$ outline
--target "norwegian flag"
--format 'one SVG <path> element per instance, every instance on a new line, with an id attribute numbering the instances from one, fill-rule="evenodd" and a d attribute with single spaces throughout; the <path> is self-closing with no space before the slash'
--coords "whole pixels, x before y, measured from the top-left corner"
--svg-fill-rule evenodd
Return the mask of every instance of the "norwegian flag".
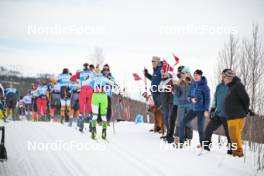
<path id="1" fill-rule="evenodd" d="M 132 74 L 136 82 L 137 81 L 141 80 L 141 77 L 136 73 L 134 73 Z"/>
<path id="2" fill-rule="evenodd" d="M 175 60 L 175 62 L 174 66 L 178 64 L 179 64 L 180 60 L 173 52 L 173 56 Z"/>
<path id="3" fill-rule="evenodd" d="M 170 66 L 166 60 L 163 60 L 163 64 L 162 69 L 164 72 L 169 72 L 167 71 L 173 72 L 174 68 Z"/>

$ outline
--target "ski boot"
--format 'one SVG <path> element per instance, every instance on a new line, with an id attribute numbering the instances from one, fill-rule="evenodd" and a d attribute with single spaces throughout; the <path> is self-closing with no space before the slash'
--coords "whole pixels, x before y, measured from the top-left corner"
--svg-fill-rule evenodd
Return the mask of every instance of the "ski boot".
<path id="1" fill-rule="evenodd" d="M 96 127 L 93 127 L 92 129 L 91 138 L 94 140 L 96 140 Z"/>
<path id="2" fill-rule="evenodd" d="M 93 130 L 92 126 L 92 122 L 90 120 L 89 125 L 89 132 L 92 133 L 92 128 Z"/>
<path id="3" fill-rule="evenodd" d="M 80 127 L 81 115 L 77 120 L 77 127 Z"/>
<path id="4" fill-rule="evenodd" d="M 102 131 L 102 139 L 105 140 L 106 140 L 107 132 L 106 134 L 106 129 L 105 127 Z"/>
<path id="5" fill-rule="evenodd" d="M 64 117 L 62 115 L 60 119 L 61 124 L 65 123 L 64 122 Z"/>
<path id="6" fill-rule="evenodd" d="M 7 117 L 5 116 L 3 117 L 5 124 L 7 121 Z"/>
<path id="7" fill-rule="evenodd" d="M 110 127 L 110 121 L 107 121 L 107 126 Z"/>
<path id="8" fill-rule="evenodd" d="M 84 124 L 84 118 L 82 117 L 80 117 L 79 122 L 79 131 L 82 132 L 83 132 Z"/>
<path id="9" fill-rule="evenodd" d="M 89 113 L 88 118 L 89 122 L 88 120 L 89 124 L 89 132 L 92 132 L 92 125 L 93 127 L 92 122 L 93 114 L 91 113 Z"/>
<path id="10" fill-rule="evenodd" d="M 70 119 L 69 120 L 68 126 L 71 127 L 72 127 L 73 118 L 72 120 L 72 118 Z"/>

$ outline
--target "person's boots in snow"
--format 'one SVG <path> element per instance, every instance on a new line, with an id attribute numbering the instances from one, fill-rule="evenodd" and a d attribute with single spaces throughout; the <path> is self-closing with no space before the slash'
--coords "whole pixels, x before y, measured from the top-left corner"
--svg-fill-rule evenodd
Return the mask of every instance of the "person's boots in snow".
<path id="1" fill-rule="evenodd" d="M 167 134 L 165 135 L 160 137 L 160 139 L 166 140 L 168 136 Z"/>
<path id="2" fill-rule="evenodd" d="M 92 120 L 92 128 L 91 137 L 92 139 L 96 139 L 96 132 L 97 134 L 96 130 L 96 126 L 97 120 Z"/>
<path id="3" fill-rule="evenodd" d="M 182 149 L 184 144 L 179 142 L 179 143 L 176 144 L 175 142 L 175 145 L 177 149 Z"/>
<path id="4" fill-rule="evenodd" d="M 203 149 L 207 151 L 211 151 L 210 150 L 209 146 L 204 146 Z"/>
<path id="5" fill-rule="evenodd" d="M 79 120 L 79 131 L 82 132 L 83 132 L 84 124 L 84 119 L 82 115 Z"/>
<path id="6" fill-rule="evenodd" d="M 186 142 L 188 146 L 191 146 L 191 143 L 192 139 L 190 139 L 186 138 Z"/>
<path id="7" fill-rule="evenodd" d="M 64 122 L 64 117 L 62 115 L 60 121 L 62 125 Z"/>
<path id="8" fill-rule="evenodd" d="M 107 134 L 106 133 L 106 129 L 104 128 L 102 131 L 102 139 L 104 139 L 105 141 Z"/>
<path id="9" fill-rule="evenodd" d="M 95 140 L 96 138 L 96 127 L 93 127 L 92 129 L 91 138 Z"/>
<path id="10" fill-rule="evenodd" d="M 91 113 L 90 112 L 88 117 L 89 123 L 89 132 L 92 132 L 92 122 L 93 114 Z"/>
<path id="11" fill-rule="evenodd" d="M 169 144 L 174 142 L 174 137 L 172 136 L 167 136 L 166 140 Z"/>
<path id="12" fill-rule="evenodd" d="M 228 150 L 227 153 L 228 155 L 232 155 L 232 153 L 233 155 L 232 150 Z"/>
<path id="13" fill-rule="evenodd" d="M 71 127 L 72 127 L 72 125 L 73 119 L 71 117 L 69 120 L 68 126 Z"/>
<path id="14" fill-rule="evenodd" d="M 244 156 L 243 152 L 238 152 L 234 150 L 233 152 L 232 150 L 232 154 L 235 158 L 236 156 L 240 158 Z"/>

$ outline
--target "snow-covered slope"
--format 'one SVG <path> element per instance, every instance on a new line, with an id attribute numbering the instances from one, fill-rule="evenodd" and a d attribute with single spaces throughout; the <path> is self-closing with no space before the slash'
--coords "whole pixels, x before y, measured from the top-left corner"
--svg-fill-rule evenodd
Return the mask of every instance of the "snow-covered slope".
<path id="1" fill-rule="evenodd" d="M 80 134 L 76 129 L 55 123 L 35 122 L 22 122 L 12 122 L 5 124 L 6 128 L 6 144 L 8 155 L 8 161 L 4 163 L 0 163 L 0 175 L 3 176 L 28 176 L 54 176 L 83 176 L 93 175 L 96 176 L 121 176 L 126 175 L 141 176 L 163 176 L 168 175 L 195 176 L 205 176 L 209 175 L 220 176 L 226 175 L 233 176 L 237 175 L 244 176 L 256 175 L 256 170 L 254 165 L 253 154 L 247 151 L 247 160 L 232 157 L 225 155 L 225 151 L 214 151 L 198 156 L 199 150 L 189 151 L 178 149 L 170 149 L 168 144 L 160 142 L 159 135 L 148 132 L 152 125 L 148 124 L 141 124 L 137 125 L 129 122 L 122 122 L 115 124 L 116 134 L 113 134 L 112 126 L 108 129 L 108 135 L 109 143 L 101 140 L 95 141 L 91 140 L 89 133 Z M 194 133 L 193 147 L 197 141 L 197 133 Z M 38 144 L 39 149 L 34 151 L 35 144 Z M 82 144 L 86 144 L 86 148 L 80 148 Z M 70 144 L 74 144 L 72 148 L 69 148 Z M 257 175 L 261 175 L 264 173 L 259 173 Z M 98 132 L 102 132 L 99 128 Z"/>

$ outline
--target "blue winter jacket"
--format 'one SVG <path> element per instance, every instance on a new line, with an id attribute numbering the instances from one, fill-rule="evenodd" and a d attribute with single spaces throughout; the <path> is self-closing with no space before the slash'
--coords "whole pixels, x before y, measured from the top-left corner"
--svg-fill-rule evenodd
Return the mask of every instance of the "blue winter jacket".
<path id="1" fill-rule="evenodd" d="M 192 82 L 189 89 L 188 97 L 188 101 L 191 103 L 190 108 L 191 110 L 196 111 L 209 111 L 210 99 L 210 90 L 207 84 L 207 79 L 203 76 L 201 80 L 199 81 L 192 81 Z M 197 103 L 193 104 L 191 100 L 192 98 L 196 98 L 197 99 Z"/>
<path id="2" fill-rule="evenodd" d="M 153 91 L 156 92 L 157 92 L 158 88 L 159 83 L 160 85 L 161 79 L 161 71 L 163 63 L 161 61 L 160 65 L 155 68 L 153 68 L 153 75 L 152 75 L 148 73 L 145 74 L 146 77 L 150 80 L 151 80 L 151 86 L 153 86 Z"/>

